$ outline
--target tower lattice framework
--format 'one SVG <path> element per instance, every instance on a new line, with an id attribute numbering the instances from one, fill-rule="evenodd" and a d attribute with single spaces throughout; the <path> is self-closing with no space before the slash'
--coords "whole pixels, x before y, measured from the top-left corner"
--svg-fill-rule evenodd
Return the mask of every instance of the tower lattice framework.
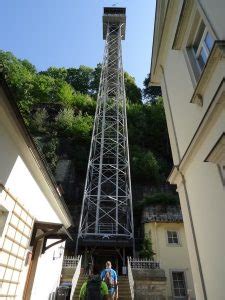
<path id="1" fill-rule="evenodd" d="M 103 23 L 103 37 L 106 41 L 100 81 L 94 125 L 90 150 L 82 207 L 78 235 L 78 243 L 85 245 L 97 244 L 104 245 L 111 245 L 121 242 L 129 244 L 133 248 L 133 225 L 132 196 L 130 175 L 129 154 L 126 107 L 126 100 L 122 59 L 122 53 L 121 42 L 125 37 L 125 25 L 126 21 L 125 12 L 125 8 L 104 8 Z"/>

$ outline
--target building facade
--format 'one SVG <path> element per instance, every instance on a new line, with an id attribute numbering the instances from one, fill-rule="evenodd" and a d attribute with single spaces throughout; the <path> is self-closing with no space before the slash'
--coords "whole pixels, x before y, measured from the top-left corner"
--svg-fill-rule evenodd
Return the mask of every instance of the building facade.
<path id="1" fill-rule="evenodd" d="M 195 295 L 187 246 L 182 216 L 182 215 L 179 207 L 175 206 L 150 205 L 145 208 L 143 212 L 143 218 L 145 237 L 150 238 L 152 242 L 152 249 L 155 254 L 154 256 L 155 260 L 160 262 L 160 268 L 165 271 L 167 291 L 167 299 L 188 299 L 195 299 Z"/>
<path id="2" fill-rule="evenodd" d="M 223 232 L 225 224 L 224 214 L 225 210 L 225 25 L 224 16 L 225 2 L 221 0 L 212 1 L 208 0 L 167 1 L 157 0 L 151 70 L 151 85 L 161 85 L 171 146 L 173 157 L 174 167 L 169 177 L 170 183 L 176 184 L 180 199 L 195 289 L 197 300 L 211 299 L 223 300 L 224 296 L 225 261 L 224 257 L 225 247 L 225 240 Z"/>
<path id="3" fill-rule="evenodd" d="M 71 226 L 71 218 L 42 160 L 25 126 L 21 116 L 6 84 L 4 78 L 0 78 L 0 147 L 1 151 L 0 160 L 0 299 L 49 299 L 54 293 L 57 286 L 59 285 L 65 241 L 68 235 L 67 229 Z"/>

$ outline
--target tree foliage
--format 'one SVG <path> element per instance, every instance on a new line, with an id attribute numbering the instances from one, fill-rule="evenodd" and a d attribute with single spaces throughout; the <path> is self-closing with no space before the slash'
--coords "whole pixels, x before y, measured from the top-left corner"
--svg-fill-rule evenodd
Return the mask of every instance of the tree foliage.
<path id="1" fill-rule="evenodd" d="M 156 86 L 150 85 L 150 81 L 151 75 L 150 72 L 145 79 L 143 83 L 144 87 L 143 92 L 143 96 L 145 100 L 153 103 L 157 101 L 157 98 L 162 96 L 161 88 L 160 86 Z"/>
<path id="2" fill-rule="evenodd" d="M 12 89 L 26 123 L 34 137 L 41 137 L 40 141 L 45 139 L 50 142 L 41 143 L 45 155 L 53 170 L 59 157 L 65 155 L 73 160 L 76 169 L 85 175 L 90 143 L 96 105 L 96 100 L 101 72 L 101 66 L 99 63 L 94 69 L 89 67 L 83 66 L 76 68 L 61 68 L 51 67 L 44 71 L 38 73 L 35 68 L 29 61 L 17 59 L 12 53 L 0 51 L 0 62 L 3 66 L 8 82 Z M 152 102 L 142 103 L 141 98 L 141 90 L 136 86 L 134 78 L 125 72 L 125 84 L 128 101 L 127 106 L 128 125 L 132 182 L 154 185 L 160 184 L 166 177 L 170 168 L 171 160 L 165 117 L 162 99 L 157 97 L 156 101 Z M 54 139 L 51 138 L 54 132 Z"/>
<path id="3" fill-rule="evenodd" d="M 142 103 L 142 100 L 141 89 L 137 87 L 134 77 L 130 76 L 127 72 L 124 72 L 124 79 L 126 94 L 128 100 L 132 103 Z"/>
<path id="4" fill-rule="evenodd" d="M 142 248 L 140 252 L 139 251 L 139 256 L 142 258 L 152 260 L 154 255 L 157 253 L 154 253 L 153 249 L 152 248 L 152 242 L 150 238 L 147 238 L 145 237 L 142 244 Z"/>
<path id="5" fill-rule="evenodd" d="M 131 161 L 132 179 L 137 182 L 147 183 L 150 182 L 153 184 L 157 184 L 159 181 L 159 172 L 160 168 L 157 160 L 154 155 L 151 151 L 146 151 L 137 146 L 133 147 L 132 146 L 131 157 Z"/>

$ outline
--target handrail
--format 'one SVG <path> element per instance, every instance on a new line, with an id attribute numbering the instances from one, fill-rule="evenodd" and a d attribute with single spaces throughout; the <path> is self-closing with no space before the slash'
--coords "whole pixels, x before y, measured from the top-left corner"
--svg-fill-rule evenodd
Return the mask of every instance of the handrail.
<path id="1" fill-rule="evenodd" d="M 134 298 L 134 281 L 133 277 L 132 270 L 130 262 L 130 258 L 128 256 L 127 260 L 128 278 L 130 289 L 131 295 L 131 299 L 133 300 Z"/>
<path id="2" fill-rule="evenodd" d="M 74 295 L 75 289 L 76 288 L 80 273 L 81 269 L 82 255 L 77 257 L 78 259 L 78 261 L 75 272 L 73 276 L 72 283 L 71 293 L 70 296 L 70 300 L 72 300 Z"/>

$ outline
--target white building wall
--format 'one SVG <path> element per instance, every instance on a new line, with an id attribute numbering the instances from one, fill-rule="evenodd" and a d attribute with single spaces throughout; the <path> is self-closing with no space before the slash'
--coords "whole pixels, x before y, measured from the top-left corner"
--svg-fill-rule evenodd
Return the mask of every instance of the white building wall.
<path id="1" fill-rule="evenodd" d="M 0 192 L 0 205 L 3 205 L 9 212 L 5 227 L 0 237 L 0 279 L 8 280 L 0 288 L 0 295 L 6 293 L 13 296 L 15 292 L 17 296 L 16 299 L 21 300 L 26 280 L 29 265 L 26 264 L 27 251 L 33 250 L 29 247 L 32 229 L 25 232 L 29 235 L 27 240 L 21 236 L 19 230 L 23 230 L 24 222 L 27 217 L 26 210 L 33 220 L 55 223 L 64 223 L 69 218 L 61 208 L 56 210 L 58 203 L 50 186 L 48 186 L 46 179 L 43 175 L 36 159 L 32 154 L 11 115 L 8 115 L 3 102 L 4 96 L 0 88 L 0 148 L 1 152 L 0 159 L 0 182 L 10 194 L 8 194 L 1 187 Z M 58 254 L 60 245 L 59 244 L 47 250 L 39 257 L 36 274 L 34 279 L 33 290 L 31 300 L 36 299 L 48 300 L 51 293 L 54 292 L 59 283 L 62 265 L 63 254 L 60 258 L 53 260 L 53 253 Z M 13 212 L 15 203 L 19 203 L 16 207 L 20 219 L 19 220 Z M 24 239 L 23 245 L 18 247 L 18 243 Z M 20 272 L 14 270 L 15 266 L 22 271 Z M 14 222 L 15 229 L 9 225 Z M 21 207 L 25 210 L 20 214 Z M 16 283 L 19 277 L 19 285 Z M 32 221 L 28 223 L 32 226 Z M 15 257 L 19 254 L 20 258 Z M 6 266 L 3 269 L 2 264 Z M 14 277 L 14 282 L 11 281 Z"/>
<path id="2" fill-rule="evenodd" d="M 32 300 L 41 300 L 39 299 L 48 300 L 48 296 L 53 294 L 58 286 L 59 286 L 63 260 L 63 253 L 60 254 L 60 247 L 65 247 L 65 243 L 61 243 L 47 250 L 44 255 L 40 256 L 37 268 L 37 270 L 33 287 L 31 297 Z M 47 245 L 56 241 L 57 240 L 53 240 L 47 243 Z"/>
<path id="3" fill-rule="evenodd" d="M 204 280 L 205 280 L 208 299 L 216 299 L 220 300 L 224 299 L 224 292 L 223 288 L 225 275 L 225 260 L 224 256 L 225 250 L 225 239 L 223 238 L 224 234 L 225 222 L 224 216 L 225 208 L 225 191 L 216 165 L 209 162 L 204 162 L 205 158 L 221 134 L 222 131 L 225 131 L 225 110 L 223 110 L 214 125 L 208 133 L 198 152 L 185 172 L 186 184 L 190 201 L 193 220 L 196 233 L 197 241 L 203 272 Z"/>
<path id="4" fill-rule="evenodd" d="M 61 222 L 55 211 L 53 209 L 43 193 L 39 185 L 35 180 L 33 176 L 24 161 L 20 150 L 18 147 L 17 143 L 14 142 L 12 138 L 11 133 L 8 129 L 0 120 L 0 148 L 1 150 L 0 163 L 2 167 L 0 169 L 0 181 L 4 183 L 4 184 L 20 201 L 35 217 L 39 221 L 45 221 L 59 223 Z"/>
<path id="5" fill-rule="evenodd" d="M 170 50 L 168 54 L 167 62 L 164 69 L 166 83 L 167 87 L 168 99 L 165 90 L 163 92 L 164 102 L 170 101 L 171 109 L 177 138 L 179 151 L 182 158 L 192 138 L 209 106 L 210 103 L 224 75 L 225 66 L 225 62 L 221 61 L 217 66 L 208 83 L 205 89 L 203 107 L 199 107 L 198 105 L 190 103 L 190 101 L 194 91 L 194 87 L 191 80 L 190 74 L 187 67 L 187 63 L 185 60 L 183 51 Z M 170 146 L 175 147 L 173 140 Z M 167 114 L 169 119 L 169 112 L 166 111 Z M 162 81 L 162 87 L 164 87 L 164 83 Z M 172 152 L 176 152 L 175 148 Z"/>
<path id="6" fill-rule="evenodd" d="M 223 232 L 225 225 L 224 213 L 225 211 L 225 190 L 220 177 L 216 164 L 204 162 L 207 157 L 221 135 L 225 130 L 225 108 L 223 102 L 218 110 L 213 112 L 211 116 L 206 120 L 206 129 L 202 131 L 201 136 L 196 142 L 196 146 L 194 152 L 187 158 L 187 162 L 181 166 L 184 177 L 184 183 L 178 183 L 178 188 L 184 220 L 190 258 L 197 299 L 201 300 L 205 298 L 202 292 L 202 285 L 197 260 L 196 249 L 194 244 L 193 235 L 184 187 L 183 184 L 186 185 L 191 212 L 199 255 L 207 297 L 208 299 L 224 300 L 224 295 L 225 261 L 224 257 L 225 245 L 225 241 Z M 188 63 L 185 58 L 185 46 L 180 50 L 175 50 L 169 49 L 166 55 L 165 63 L 163 66 L 165 78 L 161 77 L 161 83 L 165 105 L 173 156 L 175 164 L 180 164 L 176 154 L 178 145 L 181 159 L 185 153 L 204 116 L 209 113 L 209 108 L 216 92 L 221 82 L 225 75 L 225 62 L 224 58 L 219 60 L 215 67 L 208 76 L 208 80 L 203 91 L 203 106 L 201 107 L 190 102 L 196 86 L 191 77 Z M 204 22 L 207 19 L 218 39 L 225 40 L 225 27 L 224 16 L 225 2 L 222 0 L 213 1 L 207 0 L 199 0 L 197 6 L 200 10 L 201 15 L 205 13 L 205 17 Z M 172 120 L 175 126 L 175 137 L 171 128 Z M 170 35 L 171 45 L 174 38 L 173 34 Z M 172 115 L 172 119 L 168 107 L 170 103 Z M 177 138 L 178 144 L 174 143 Z"/>

